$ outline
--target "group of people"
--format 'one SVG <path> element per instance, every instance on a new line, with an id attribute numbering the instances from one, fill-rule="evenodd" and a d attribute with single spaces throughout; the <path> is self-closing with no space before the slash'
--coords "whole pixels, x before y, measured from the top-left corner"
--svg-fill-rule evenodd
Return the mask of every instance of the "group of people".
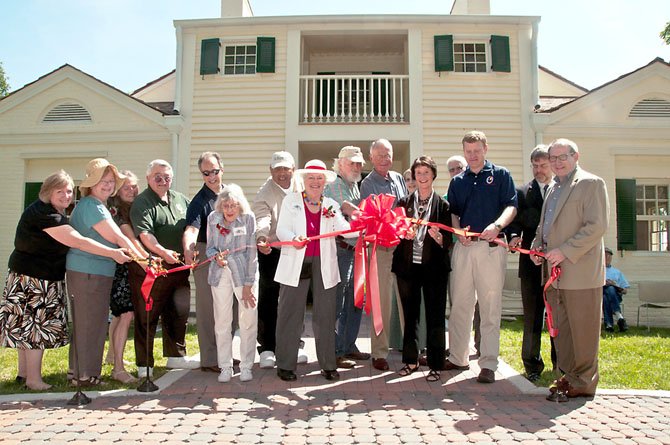
<path id="1" fill-rule="evenodd" d="M 137 380 L 124 369 L 123 350 L 132 318 L 138 377 L 153 376 L 153 343 L 159 319 L 162 323 L 163 351 L 168 367 L 216 372 L 221 383 L 234 377 L 232 338 L 239 327 L 240 336 L 239 380 L 250 381 L 257 347 L 261 368 L 276 368 L 279 379 L 295 381 L 297 364 L 306 361 L 301 339 L 309 290 L 312 295 L 312 321 L 318 362 L 325 380 L 339 379 L 338 368 L 353 368 L 357 362 L 370 360 L 375 369 L 387 371 L 393 294 L 397 295 L 403 339 L 401 376 L 407 376 L 427 365 L 426 381 L 441 381 L 441 370 L 468 370 L 471 333 L 474 321 L 480 383 L 494 383 L 498 361 L 502 296 L 508 251 L 503 245 L 535 249 L 543 255 L 521 255 L 519 265 L 524 313 L 522 357 L 528 379 L 535 382 L 545 367 L 539 352 L 544 313 L 543 286 L 553 267 L 561 268 L 560 278 L 546 291 L 558 335 L 552 339 L 552 367 L 561 373 L 548 397 L 555 401 L 594 393 L 598 380 L 597 355 L 603 294 L 614 315 L 605 321 L 625 328 L 625 320 L 607 298 L 603 236 L 608 227 L 609 207 L 604 181 L 579 167 L 577 144 L 564 138 L 532 150 L 533 181 L 516 189 L 510 171 L 487 160 L 489 145 L 483 132 L 471 131 L 462 138 L 463 156 L 452 156 L 446 163 L 451 179 L 447 194 L 441 197 L 433 187 L 439 168 L 430 156 L 417 157 L 403 176 L 393 170 L 393 146 L 387 139 L 378 139 L 370 145 L 371 172 L 361 181 L 365 158 L 359 146 L 342 147 L 331 170 L 320 160 L 310 160 L 298 171 L 290 152 L 274 152 L 270 162 L 270 176 L 250 202 L 237 184 L 223 184 L 223 164 L 219 154 L 205 151 L 197 162 L 204 184 L 191 201 L 171 188 L 173 172 L 169 162 L 153 160 L 146 171 L 147 188 L 139 194 L 136 176 L 97 158 L 90 162 L 80 188 L 83 195 L 69 218 L 65 212 L 73 198 L 73 181 L 63 170 L 44 180 L 39 199 L 25 210 L 19 222 L 0 314 L 0 345 L 19 349 L 18 379 L 33 389 L 48 389 L 40 374 L 43 350 L 68 344 L 66 302 L 69 298 L 73 321 L 69 373 L 76 385 L 99 385 L 109 307 L 114 317 L 109 329 L 112 378 L 127 383 Z M 376 246 L 379 304 L 373 306 L 373 316 L 382 321 L 382 327 L 372 325 L 370 354 L 357 348 L 362 310 L 354 305 L 354 250 L 359 232 L 351 232 L 349 221 L 362 199 L 379 194 L 390 195 L 409 217 L 473 232 L 475 236 L 454 235 L 441 227 L 415 223 L 395 247 Z M 185 335 L 190 306 L 189 269 L 171 270 L 184 264 L 193 266 L 200 361 L 186 355 Z M 155 279 L 151 292 L 153 305 L 148 311 L 141 291 L 147 260 L 169 272 Z M 445 318 L 448 292 L 450 301 L 449 348 L 445 347 Z M 418 345 L 419 329 L 427 330 L 425 356 Z M 627 284 L 616 281 L 615 291 L 624 292 Z M 421 304 L 426 314 L 425 327 L 420 324 Z M 342 235 L 320 237 L 338 231 Z"/>

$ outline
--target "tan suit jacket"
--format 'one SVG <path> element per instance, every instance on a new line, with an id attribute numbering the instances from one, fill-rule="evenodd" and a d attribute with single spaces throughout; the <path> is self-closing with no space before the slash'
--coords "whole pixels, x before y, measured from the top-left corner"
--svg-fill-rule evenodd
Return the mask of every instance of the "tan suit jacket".
<path id="1" fill-rule="evenodd" d="M 569 184 L 562 192 L 556 206 L 554 218 L 548 232 L 547 244 L 544 248 L 545 252 L 558 248 L 567 257 L 561 264 L 562 273 L 559 280 L 552 285 L 556 288 L 570 290 L 597 288 L 603 286 L 605 281 L 605 268 L 603 236 L 607 230 L 609 222 L 609 204 L 605 182 L 601 178 L 590 173 L 577 166 Z M 556 190 L 554 186 L 547 195 L 542 210 L 542 215 L 532 247 L 536 249 L 542 245 L 545 214 L 546 208 Z"/>

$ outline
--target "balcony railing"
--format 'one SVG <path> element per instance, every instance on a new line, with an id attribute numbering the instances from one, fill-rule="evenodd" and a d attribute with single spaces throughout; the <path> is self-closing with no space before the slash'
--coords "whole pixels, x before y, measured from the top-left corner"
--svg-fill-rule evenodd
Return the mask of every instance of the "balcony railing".
<path id="1" fill-rule="evenodd" d="M 309 75 L 300 77 L 300 109 L 301 123 L 313 124 L 332 123 L 408 123 L 408 87 L 409 75 Z"/>

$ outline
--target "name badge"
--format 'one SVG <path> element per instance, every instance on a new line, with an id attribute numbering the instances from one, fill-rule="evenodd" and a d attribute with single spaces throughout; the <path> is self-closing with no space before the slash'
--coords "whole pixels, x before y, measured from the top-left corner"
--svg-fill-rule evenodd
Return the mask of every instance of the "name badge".
<path id="1" fill-rule="evenodd" d="M 233 235 L 236 236 L 240 236 L 245 235 L 247 234 L 246 227 L 244 226 L 240 227 L 237 227 L 233 228 Z"/>

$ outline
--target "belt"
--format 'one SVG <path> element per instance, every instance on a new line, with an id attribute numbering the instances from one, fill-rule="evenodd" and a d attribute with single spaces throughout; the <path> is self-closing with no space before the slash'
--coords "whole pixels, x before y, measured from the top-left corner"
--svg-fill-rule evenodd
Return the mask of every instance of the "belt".
<path id="1" fill-rule="evenodd" d="M 495 242 L 491 242 L 477 236 L 471 236 L 470 239 L 474 242 L 480 242 L 478 241 L 484 242 L 488 242 L 488 243 L 490 247 L 494 247 L 499 246 L 499 244 Z M 503 238 L 503 236 L 498 236 L 498 238 Z"/>
<path id="2" fill-rule="evenodd" d="M 338 239 L 337 242 L 337 244 L 339 247 L 349 251 L 355 251 L 355 247 L 349 244 L 342 240 Z"/>

